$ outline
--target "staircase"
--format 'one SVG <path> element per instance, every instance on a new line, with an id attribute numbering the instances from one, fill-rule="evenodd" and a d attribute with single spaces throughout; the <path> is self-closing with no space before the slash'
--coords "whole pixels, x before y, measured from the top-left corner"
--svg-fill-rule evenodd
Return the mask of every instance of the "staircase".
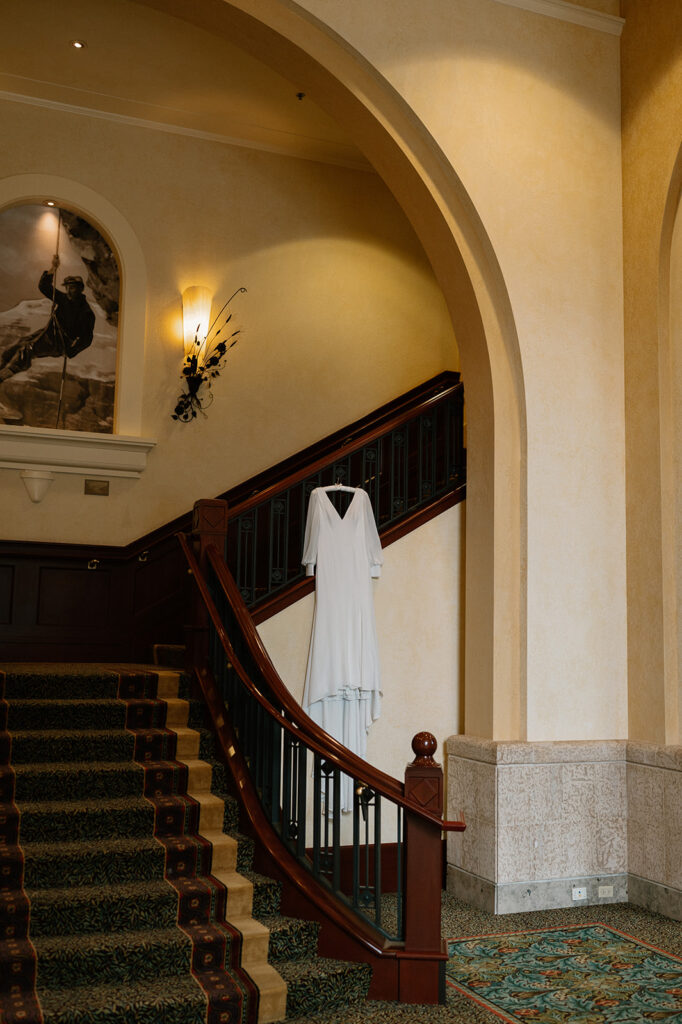
<path id="1" fill-rule="evenodd" d="M 4 1024 L 191 1024 L 270 1022 L 331 1009 L 365 997 L 372 972 L 368 966 L 316 958 L 317 924 L 279 915 L 280 884 L 251 870 L 252 842 L 238 834 L 237 804 L 228 793 L 224 766 L 216 759 L 212 733 L 203 726 L 203 704 L 189 700 L 180 671 L 134 666 L 21 665 L 0 669 L 0 1021 Z"/>

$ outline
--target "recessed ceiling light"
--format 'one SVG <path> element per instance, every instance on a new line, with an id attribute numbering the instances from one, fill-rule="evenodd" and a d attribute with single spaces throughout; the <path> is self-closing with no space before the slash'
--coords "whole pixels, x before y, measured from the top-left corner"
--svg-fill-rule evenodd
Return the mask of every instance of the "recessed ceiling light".
<path id="1" fill-rule="evenodd" d="M 43 204 L 44 205 L 49 207 L 53 207 L 56 205 L 54 200 L 45 200 Z"/>
<path id="2" fill-rule="evenodd" d="M 81 49 L 85 48 L 87 44 L 84 40 L 73 39 L 70 44 L 73 48 L 77 49 Z"/>

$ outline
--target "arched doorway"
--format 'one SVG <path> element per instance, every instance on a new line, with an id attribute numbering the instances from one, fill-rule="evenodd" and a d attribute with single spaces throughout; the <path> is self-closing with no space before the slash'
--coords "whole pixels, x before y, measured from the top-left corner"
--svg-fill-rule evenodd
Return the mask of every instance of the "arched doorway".
<path id="1" fill-rule="evenodd" d="M 305 85 L 310 95 L 345 127 L 394 195 L 420 238 L 447 301 L 460 351 L 467 398 L 469 466 L 466 557 L 465 690 L 465 727 L 467 733 L 492 738 L 525 739 L 525 450 L 525 405 L 518 343 L 506 288 L 490 242 L 459 178 L 419 119 L 378 71 L 322 23 L 300 7 L 275 0 L 174 0 L 138 0 L 231 40 L 290 79 Z"/>

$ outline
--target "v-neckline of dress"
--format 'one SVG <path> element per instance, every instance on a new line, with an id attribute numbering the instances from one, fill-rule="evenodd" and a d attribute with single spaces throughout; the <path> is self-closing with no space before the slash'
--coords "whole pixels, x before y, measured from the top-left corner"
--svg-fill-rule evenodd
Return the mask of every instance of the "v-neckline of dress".
<path id="1" fill-rule="evenodd" d="M 344 522 L 345 521 L 356 498 L 358 493 L 358 488 L 355 488 L 353 495 L 343 515 L 341 515 L 332 502 L 326 489 L 322 489 L 324 494 L 330 507 L 340 522 Z"/>

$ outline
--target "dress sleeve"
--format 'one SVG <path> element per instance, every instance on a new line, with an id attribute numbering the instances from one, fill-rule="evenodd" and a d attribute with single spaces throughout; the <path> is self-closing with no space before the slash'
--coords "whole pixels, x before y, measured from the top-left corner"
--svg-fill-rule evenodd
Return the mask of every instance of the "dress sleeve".
<path id="1" fill-rule="evenodd" d="M 317 559 L 320 518 L 320 506 L 318 493 L 314 490 L 310 496 L 307 514 L 302 562 L 306 571 L 306 576 L 313 576 Z"/>
<path id="2" fill-rule="evenodd" d="M 362 492 L 366 495 L 363 502 L 365 521 L 365 531 L 368 559 L 370 566 L 370 573 L 372 578 L 379 578 L 381 575 L 381 568 L 383 564 L 383 557 L 381 544 L 376 524 L 370 499 L 366 492 Z"/>

